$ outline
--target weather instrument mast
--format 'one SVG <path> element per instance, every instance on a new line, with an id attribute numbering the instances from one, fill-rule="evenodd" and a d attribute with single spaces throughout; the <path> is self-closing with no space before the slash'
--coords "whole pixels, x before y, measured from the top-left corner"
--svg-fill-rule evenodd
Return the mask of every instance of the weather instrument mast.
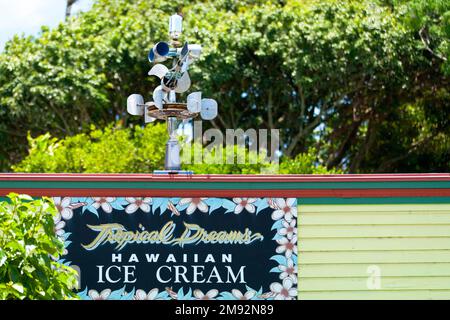
<path id="1" fill-rule="evenodd" d="M 166 144 L 165 165 L 165 171 L 157 171 L 157 173 L 187 173 L 181 171 L 180 148 L 176 134 L 176 130 L 180 120 L 192 119 L 198 116 L 205 120 L 212 120 L 217 116 L 218 106 L 216 100 L 203 98 L 200 91 L 189 93 L 186 102 L 177 102 L 176 94 L 187 92 L 191 85 L 191 81 L 188 72 L 189 66 L 199 58 L 202 50 L 201 45 L 186 42 L 182 45 L 179 41 L 182 31 L 182 17 L 176 13 L 169 18 L 169 29 L 170 43 L 164 42 L 159 42 L 155 44 L 148 54 L 148 59 L 153 65 L 147 75 L 159 77 L 162 83 L 153 90 L 153 101 L 145 102 L 141 94 L 131 94 L 127 100 L 127 111 L 132 115 L 143 115 L 145 123 L 153 122 L 157 119 L 166 120 L 169 138 Z M 170 69 L 162 63 L 168 60 L 172 60 L 172 64 Z"/>

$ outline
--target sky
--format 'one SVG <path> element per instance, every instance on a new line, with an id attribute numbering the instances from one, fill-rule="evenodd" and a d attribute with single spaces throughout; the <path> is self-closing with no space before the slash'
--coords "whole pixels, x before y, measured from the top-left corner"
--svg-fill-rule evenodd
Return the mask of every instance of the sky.
<path id="1" fill-rule="evenodd" d="M 50 27 L 54 27 L 64 20 L 65 16 L 66 0 L 0 0 L 0 51 L 2 51 L 7 40 L 11 39 L 14 34 L 38 35 L 41 26 L 45 25 Z M 81 11 L 87 10 L 91 7 L 93 0 L 81 0 L 72 7 L 72 14 Z"/>

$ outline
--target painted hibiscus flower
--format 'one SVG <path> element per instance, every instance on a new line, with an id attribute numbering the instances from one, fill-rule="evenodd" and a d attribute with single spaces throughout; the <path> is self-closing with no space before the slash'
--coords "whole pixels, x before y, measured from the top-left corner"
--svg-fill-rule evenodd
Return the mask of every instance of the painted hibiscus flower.
<path id="1" fill-rule="evenodd" d="M 287 265 L 279 265 L 278 268 L 282 271 L 280 274 L 280 279 L 283 280 L 286 278 L 290 278 L 295 285 L 297 282 L 297 270 L 298 270 L 297 266 L 294 265 L 294 263 L 292 259 L 287 259 Z"/>
<path id="2" fill-rule="evenodd" d="M 70 205 L 71 201 L 71 197 L 63 197 L 65 198 L 57 197 L 53 197 L 54 204 L 58 211 L 61 215 L 63 219 L 67 220 L 71 219 L 73 215 L 73 211 Z"/>
<path id="3" fill-rule="evenodd" d="M 216 298 L 219 292 L 217 289 L 213 289 L 209 290 L 205 295 L 201 290 L 196 289 L 193 293 L 194 297 L 198 300 L 214 300 L 214 298 Z"/>
<path id="4" fill-rule="evenodd" d="M 254 291 L 248 291 L 243 294 L 240 290 L 236 289 L 233 289 L 231 292 L 234 297 L 238 300 L 250 300 L 255 296 L 256 292 Z"/>
<path id="5" fill-rule="evenodd" d="M 275 200 L 277 207 L 280 209 L 275 210 L 272 214 L 271 216 L 273 220 L 278 220 L 282 218 L 289 222 L 295 217 L 296 219 L 297 215 L 297 208 L 295 204 L 297 199 L 293 198 L 287 198 L 286 200 L 282 198 L 278 198 Z"/>
<path id="6" fill-rule="evenodd" d="M 150 205 L 152 202 L 152 198 L 146 197 L 145 198 L 139 197 L 134 198 L 128 197 L 127 196 L 126 201 L 130 203 L 127 207 L 126 206 L 125 212 L 129 214 L 136 212 L 139 209 L 143 211 L 144 212 L 149 213 L 150 211 Z"/>
<path id="7" fill-rule="evenodd" d="M 243 210 L 244 209 L 251 213 L 254 213 L 256 209 L 254 205 L 252 204 L 258 199 L 252 198 L 233 198 L 233 202 L 237 204 L 234 210 L 234 213 L 237 214 L 241 213 Z"/>
<path id="8" fill-rule="evenodd" d="M 98 209 L 101 207 L 103 211 L 107 213 L 111 213 L 112 212 L 112 208 L 111 203 L 115 201 L 115 198 L 113 197 L 93 197 L 94 203 L 91 205 L 95 208 Z"/>
<path id="9" fill-rule="evenodd" d="M 64 230 L 65 224 L 65 222 L 61 220 L 61 215 L 59 212 L 54 218 L 54 231 L 57 236 L 61 238 L 65 232 Z"/>
<path id="10" fill-rule="evenodd" d="M 111 293 L 111 290 L 109 289 L 105 289 L 99 293 L 95 290 L 89 290 L 88 292 L 89 298 L 90 296 L 92 300 L 107 300 Z"/>
<path id="11" fill-rule="evenodd" d="M 136 290 L 135 297 L 134 295 L 134 300 L 157 300 L 156 298 L 159 292 L 159 291 L 156 287 L 148 292 L 148 294 L 143 290 L 140 289 Z"/>
<path id="12" fill-rule="evenodd" d="M 208 208 L 207 204 L 202 201 L 208 198 L 182 198 L 179 203 L 180 205 L 184 205 L 189 204 L 189 205 L 186 210 L 186 214 L 190 215 L 196 211 L 197 209 L 201 211 L 202 212 L 206 213 L 208 212 Z"/>
<path id="13" fill-rule="evenodd" d="M 293 281 L 289 278 L 285 278 L 282 282 L 282 284 L 275 282 L 270 285 L 270 288 L 274 295 L 274 299 L 277 300 L 293 300 L 296 296 L 297 298 L 297 290 L 293 285 Z"/>
<path id="14" fill-rule="evenodd" d="M 279 245 L 276 249 L 277 254 L 278 253 L 284 253 L 286 257 L 287 258 L 291 258 L 292 254 L 297 252 L 297 247 L 296 242 L 297 244 L 297 238 L 295 237 L 291 239 L 290 240 L 284 237 L 283 238 L 276 240 Z"/>
<path id="15" fill-rule="evenodd" d="M 295 219 L 294 219 L 289 222 L 285 220 L 282 221 L 283 228 L 281 228 L 277 233 L 283 236 L 286 236 L 289 240 L 293 238 L 293 236 L 297 234 L 296 221 Z"/>

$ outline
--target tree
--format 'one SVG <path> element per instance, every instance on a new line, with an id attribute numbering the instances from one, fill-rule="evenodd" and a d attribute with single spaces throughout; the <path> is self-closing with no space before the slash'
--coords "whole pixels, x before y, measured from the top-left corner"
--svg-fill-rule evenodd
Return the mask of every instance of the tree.
<path id="1" fill-rule="evenodd" d="M 71 9 L 74 4 L 79 1 L 77 0 L 67 0 L 66 3 L 66 9 L 65 16 L 66 20 L 70 17 L 71 13 Z"/>
<path id="2" fill-rule="evenodd" d="M 126 115 L 125 98 L 133 92 L 147 92 L 158 84 L 146 76 L 149 65 L 146 54 L 151 45 L 165 38 L 169 14 L 181 11 L 185 17 L 185 39 L 204 44 L 202 58 L 192 67 L 193 90 L 199 89 L 220 102 L 220 116 L 209 125 L 219 128 L 281 128 L 284 154 L 290 158 L 314 148 L 319 151 L 318 159 L 329 168 L 339 168 L 351 172 L 449 171 L 450 154 L 445 147 L 449 145 L 448 42 L 448 4 L 434 0 L 435 5 L 425 5 L 425 0 L 401 1 L 294 1 L 238 1 L 218 0 L 210 2 L 152 1 L 135 0 L 127 1 L 98 0 L 90 11 L 83 13 L 52 30 L 44 29 L 38 38 L 15 38 L 6 45 L 5 52 L 0 55 L 0 139 L 5 142 L 0 148 L 4 168 L 19 161 L 26 153 L 26 135 L 29 130 L 33 136 L 50 131 L 53 136 L 62 137 L 88 131 L 91 123 L 102 129 L 118 119 L 127 127 L 142 119 Z M 416 10 L 422 24 L 412 23 L 410 10 Z"/>
<path id="3" fill-rule="evenodd" d="M 148 124 L 145 128 L 138 126 L 130 128 L 124 128 L 119 125 L 109 126 L 102 130 L 92 127 L 91 131 L 62 139 L 58 139 L 47 133 L 34 138 L 29 135 L 29 154 L 23 160 L 13 167 L 15 172 L 76 173 L 151 173 L 155 170 L 164 170 L 165 144 L 168 137 L 164 124 Z M 255 163 L 248 161 L 244 164 L 225 164 L 226 149 L 222 150 L 223 163 L 213 163 L 214 150 L 202 149 L 201 145 L 195 147 L 202 151 L 204 161 L 200 164 L 182 164 L 182 169 L 191 170 L 198 174 L 207 173 L 235 173 L 258 174 L 266 170 L 271 169 L 271 165 L 266 162 L 259 161 Z M 306 153 L 297 155 L 295 159 L 283 158 L 279 167 L 275 169 L 282 173 L 310 174 L 315 173 L 325 174 L 330 173 L 339 173 L 339 170 L 328 170 L 317 163 L 317 156 L 313 149 Z M 245 149 L 246 159 L 258 159 L 258 154 Z M 191 153 L 193 148 L 184 150 Z M 237 146 L 233 152 L 237 155 Z"/>
<path id="4" fill-rule="evenodd" d="M 388 0 L 388 4 L 392 6 L 401 8 L 406 13 L 402 16 L 402 20 L 406 23 L 408 27 L 412 29 L 416 35 L 416 39 L 421 41 L 420 45 L 429 59 L 436 59 L 441 62 L 442 71 L 448 76 L 450 73 L 450 45 L 449 41 L 450 37 L 450 2 L 441 0 Z"/>
<path id="5" fill-rule="evenodd" d="M 25 195 L 8 194 L 8 199 L 0 202 L 0 300 L 13 299 L 76 299 L 76 294 L 71 290 L 75 287 L 77 280 L 75 271 L 59 262 L 55 261 L 63 252 L 64 245 L 54 232 L 54 220 L 59 213 L 51 200 L 47 198 L 35 200 Z"/>

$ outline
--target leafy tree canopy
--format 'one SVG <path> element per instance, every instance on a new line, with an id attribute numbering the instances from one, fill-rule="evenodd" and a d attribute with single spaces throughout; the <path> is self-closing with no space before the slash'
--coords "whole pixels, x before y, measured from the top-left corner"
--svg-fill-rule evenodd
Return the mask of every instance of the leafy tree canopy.
<path id="1" fill-rule="evenodd" d="M 109 126 L 102 130 L 92 127 L 88 133 L 83 133 L 63 139 L 59 139 L 52 137 L 47 133 L 36 138 L 28 137 L 30 147 L 29 155 L 13 167 L 14 171 L 21 172 L 42 172 L 46 173 L 57 172 L 80 173 L 150 173 L 154 170 L 164 170 L 165 144 L 167 138 L 166 127 L 162 124 L 151 124 L 143 128 L 139 126 L 128 128 Z M 235 158 L 239 152 L 244 152 L 247 160 L 245 164 L 233 163 L 235 164 L 226 164 L 226 148 L 221 149 L 222 159 L 214 157 L 216 149 L 210 150 L 199 145 L 192 145 L 184 150 L 189 153 L 199 149 L 203 160 L 200 164 L 195 163 L 191 157 L 192 164 L 182 164 L 182 169 L 191 170 L 198 174 L 202 173 L 239 174 L 256 174 L 273 171 L 280 173 L 326 174 L 331 173 L 340 173 L 340 170 L 328 170 L 323 166 L 317 164 L 317 156 L 315 150 L 309 150 L 305 153 L 299 154 L 293 159 L 282 158 L 279 167 L 275 167 L 266 162 L 256 160 L 263 155 L 246 149 L 233 148 Z"/>
<path id="2" fill-rule="evenodd" d="M 55 234 L 54 225 L 59 213 L 51 200 L 47 198 L 33 200 L 30 196 L 12 194 L 8 195 L 7 200 L 0 201 L 0 299 L 27 299 L 42 300 L 78 298 L 72 290 L 77 284 L 76 272 L 71 268 L 55 261 L 63 252 L 64 245 L 61 239 Z"/>
<path id="3" fill-rule="evenodd" d="M 220 106 L 219 117 L 209 125 L 219 128 L 280 128 L 282 135 L 284 156 L 290 157 L 307 152 L 312 147 L 317 148 L 322 166 L 353 172 L 448 171 L 450 166 L 449 47 L 450 2 L 441 0 L 379 1 L 298 0 L 276 1 L 232 1 L 228 0 L 202 1 L 132 1 L 98 0 L 91 10 L 69 19 L 52 30 L 44 28 L 38 38 L 15 37 L 0 55 L 0 130 L 2 167 L 6 169 L 26 155 L 26 140 L 28 130 L 34 136 L 47 132 L 57 137 L 72 136 L 76 139 L 86 138 L 92 123 L 101 129 L 118 120 L 128 127 L 143 119 L 126 115 L 125 99 L 133 92 L 145 93 L 147 99 L 157 82 L 146 75 L 150 66 L 146 58 L 149 48 L 157 41 L 167 39 L 167 18 L 174 12 L 182 12 L 185 18 L 185 39 L 204 44 L 202 58 L 192 68 L 193 87 L 216 99 Z"/>

